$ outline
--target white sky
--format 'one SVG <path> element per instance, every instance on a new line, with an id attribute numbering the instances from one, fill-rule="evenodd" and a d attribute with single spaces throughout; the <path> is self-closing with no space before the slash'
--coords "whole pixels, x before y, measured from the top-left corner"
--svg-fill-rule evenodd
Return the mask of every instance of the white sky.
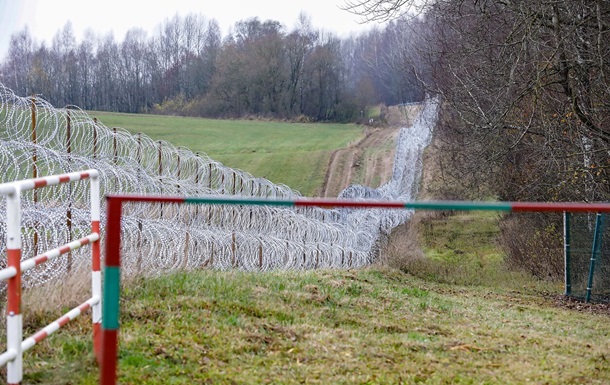
<path id="1" fill-rule="evenodd" d="M 0 60 L 5 59 L 11 35 L 28 25 L 29 31 L 38 43 L 45 41 L 48 47 L 54 35 L 70 20 L 77 39 L 80 43 L 85 30 L 90 29 L 99 34 L 105 34 L 112 31 L 117 41 L 122 41 L 127 31 L 134 27 L 143 28 L 151 35 L 159 24 L 177 14 L 184 16 L 191 12 L 200 13 L 208 19 L 214 18 L 218 21 L 224 37 L 236 21 L 243 20 L 256 16 L 263 21 L 269 19 L 276 20 L 290 28 L 294 26 L 301 10 L 310 16 L 314 28 L 336 33 L 341 37 L 346 37 L 353 32 L 359 32 L 372 28 L 371 24 L 362 25 L 358 23 L 358 17 L 339 8 L 346 3 L 342 0 L 160 0 L 0 0 Z"/>

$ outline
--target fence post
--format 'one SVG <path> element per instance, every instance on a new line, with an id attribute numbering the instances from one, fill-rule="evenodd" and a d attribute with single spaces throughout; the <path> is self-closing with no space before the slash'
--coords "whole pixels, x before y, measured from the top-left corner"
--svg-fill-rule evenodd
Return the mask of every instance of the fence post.
<path id="1" fill-rule="evenodd" d="M 36 148 L 37 142 L 37 124 L 36 103 L 36 99 L 34 94 L 31 100 L 31 140 L 33 145 L 32 154 L 32 163 L 33 167 L 32 172 L 32 178 L 35 179 L 38 177 L 37 162 L 37 152 Z M 34 255 L 38 255 L 38 235 L 37 230 L 35 225 L 34 232 L 34 238 L 33 243 Z M 33 190 L 32 193 L 34 203 L 37 203 L 38 199 L 38 194 L 37 190 Z"/>
<path id="2" fill-rule="evenodd" d="M 209 189 L 212 190 L 212 163 L 210 163 L 212 162 L 208 163 L 209 167 Z"/>
<path id="3" fill-rule="evenodd" d="M 101 244 L 100 221 L 100 193 L 99 188 L 100 184 L 98 172 L 91 175 L 90 186 L 91 214 L 91 233 L 99 233 L 99 239 L 92 243 L 92 297 L 98 296 L 100 301 L 92 307 L 93 341 L 93 346 L 98 365 L 101 365 L 102 341 L 101 327 L 102 315 L 102 295 L 100 245 Z"/>
<path id="4" fill-rule="evenodd" d="M 96 117 L 92 120 L 94 121 L 93 130 L 93 147 L 92 152 L 93 152 L 92 156 L 94 160 L 95 159 L 97 158 L 97 125 L 98 121 Z"/>
<path id="5" fill-rule="evenodd" d="M 209 261 L 209 267 L 212 268 L 213 268 L 214 260 L 214 244 L 212 241 L 211 245 L 211 249 Z"/>
<path id="6" fill-rule="evenodd" d="M 141 267 L 143 256 L 143 244 L 142 240 L 143 226 L 142 220 L 139 215 L 137 220 L 138 228 L 138 238 L 137 245 L 138 253 L 137 257 L 136 268 L 139 275 L 141 271 Z M 137 152 L 136 156 L 138 164 L 137 175 L 138 184 L 140 187 L 141 173 L 143 160 L 141 139 L 142 133 L 138 131 L 137 136 Z"/>
<path id="7" fill-rule="evenodd" d="M 107 198 L 106 253 L 104 273 L 104 292 L 102 322 L 102 347 L 103 351 L 100 378 L 101 385 L 112 385 L 116 384 L 117 374 L 117 359 L 118 345 L 120 282 L 120 248 L 121 228 L 120 224 L 122 205 L 122 201 L 118 199 Z"/>
<path id="8" fill-rule="evenodd" d="M 118 159 L 117 139 L 117 128 L 115 127 L 113 127 L 113 161 L 115 165 L 117 165 Z"/>
<path id="9" fill-rule="evenodd" d="M 138 164 L 137 175 L 138 183 L 140 182 L 142 165 L 142 150 L 141 139 L 142 133 L 138 131 L 137 136 L 137 145 L 136 160 Z"/>
<path id="10" fill-rule="evenodd" d="M 70 110 L 66 109 L 67 114 L 66 139 L 66 151 L 68 155 L 69 162 L 70 164 L 71 144 L 71 119 Z M 71 171 L 73 170 L 68 170 Z"/>
<path id="11" fill-rule="evenodd" d="M 571 282 L 570 263 L 571 265 L 570 256 L 570 212 L 564 212 L 564 244 L 565 278 L 565 295 L 570 297 L 571 293 Z"/>
<path id="12" fill-rule="evenodd" d="M 7 350 L 15 352 L 16 354 L 15 358 L 7 363 L 7 381 L 9 385 L 18 384 L 22 381 L 22 373 L 23 361 L 21 344 L 23 339 L 22 332 L 21 295 L 21 223 L 20 200 L 20 187 L 16 185 L 14 191 L 7 195 L 6 211 L 7 221 L 7 257 L 8 267 L 13 267 L 16 271 L 16 275 L 8 280 L 7 295 Z"/>
<path id="13" fill-rule="evenodd" d="M 190 231 L 187 230 L 186 233 L 185 237 L 184 256 L 184 260 L 183 265 L 182 267 L 186 269 L 186 268 L 188 265 L 189 252 L 190 244 Z"/>
<path id="14" fill-rule="evenodd" d="M 592 289 L 594 273 L 596 258 L 599 253 L 601 246 L 602 233 L 603 221 L 603 215 L 599 212 L 596 217 L 596 223 L 591 256 L 589 274 L 586 296 L 586 303 L 590 302 L 591 293 Z"/>
<path id="15" fill-rule="evenodd" d="M 181 158 L 179 152 L 177 155 L 177 173 L 176 177 L 178 182 L 177 188 L 177 192 L 179 196 L 180 194 L 180 188 L 181 170 Z"/>
<path id="16" fill-rule="evenodd" d="M 161 189 L 161 193 L 163 193 L 162 182 L 162 174 L 163 170 L 162 165 L 162 142 L 158 140 L 158 172 Z M 160 219 L 163 219 L 163 203 L 161 203 L 160 206 Z"/>
<path id="17" fill-rule="evenodd" d="M 263 248 L 262 243 L 259 243 L 259 269 L 263 270 L 262 269 L 263 261 Z"/>
<path id="18" fill-rule="evenodd" d="M 236 237 L 235 232 L 232 232 L 232 244 L 231 248 L 232 254 L 232 266 L 233 268 L 237 267 L 236 252 Z"/>
<path id="19" fill-rule="evenodd" d="M 199 185 L 200 181 L 200 175 L 199 162 L 200 156 L 198 152 L 195 153 L 196 157 L 196 162 L 195 160 L 196 165 L 195 180 L 196 190 L 199 194 L 200 193 L 200 189 Z M 198 219 L 199 209 L 199 205 L 195 205 L 195 211 L 194 220 L 197 221 Z"/>
<path id="20" fill-rule="evenodd" d="M 67 243 L 70 243 L 72 240 L 72 214 L 71 210 L 72 202 L 72 188 L 71 184 L 67 184 L 68 194 L 68 206 L 66 215 L 67 235 Z M 71 161 L 70 157 L 71 151 L 71 121 L 70 110 L 66 108 L 67 115 L 66 150 L 68 157 L 68 171 L 72 171 L 70 165 Z M 72 253 L 70 252 L 67 256 L 67 272 L 70 273 L 72 265 Z"/>
<path id="21" fill-rule="evenodd" d="M 32 96 L 31 105 L 31 140 L 33 145 L 37 144 L 37 133 L 36 128 L 37 124 L 36 117 L 36 101 L 35 96 Z M 33 149 L 32 161 L 33 163 L 33 171 L 32 178 L 37 178 L 37 156 L 36 147 L 34 145 Z M 36 192 L 34 189 L 34 203 L 37 199 Z"/>

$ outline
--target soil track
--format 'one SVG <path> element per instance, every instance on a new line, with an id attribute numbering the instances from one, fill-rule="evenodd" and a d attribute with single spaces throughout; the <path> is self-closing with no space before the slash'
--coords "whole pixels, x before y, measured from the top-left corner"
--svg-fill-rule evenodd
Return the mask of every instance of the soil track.
<path id="1" fill-rule="evenodd" d="M 365 130 L 363 139 L 344 148 L 336 150 L 332 153 L 327 170 L 325 180 L 321 190 L 321 196 L 335 198 L 346 188 L 352 184 L 359 184 L 375 188 L 389 181 L 392 174 L 396 140 L 402 126 L 410 126 L 414 117 L 419 112 L 418 107 L 390 107 L 386 117 L 388 124 L 383 127 L 374 127 L 368 126 Z"/>

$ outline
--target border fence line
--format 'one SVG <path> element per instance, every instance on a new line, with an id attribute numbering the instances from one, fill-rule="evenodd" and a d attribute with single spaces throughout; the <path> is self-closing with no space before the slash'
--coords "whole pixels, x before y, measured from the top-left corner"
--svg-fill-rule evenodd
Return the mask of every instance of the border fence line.
<path id="1" fill-rule="evenodd" d="M 93 340 L 94 350 L 99 363 L 101 355 L 101 339 L 102 297 L 100 251 L 100 209 L 99 176 L 97 170 L 90 170 L 0 184 L 0 195 L 6 196 L 6 211 L 7 225 L 6 238 L 8 259 L 7 267 L 0 271 L 0 280 L 7 280 L 7 311 L 6 326 L 7 349 L 0 357 L 0 366 L 7 365 L 7 384 L 19 384 L 23 378 L 23 353 L 70 321 L 88 309 L 92 308 Z M 91 233 L 80 239 L 68 243 L 21 262 L 22 251 L 21 194 L 25 191 L 79 181 L 90 179 L 91 210 Z M 22 273 L 86 245 L 91 245 L 92 249 L 92 297 L 23 341 L 23 320 L 21 310 Z"/>
<path id="2" fill-rule="evenodd" d="M 164 204 L 140 210 L 136 204 L 125 208 L 123 273 L 133 275 L 156 275 L 179 269 L 207 268 L 264 271 L 280 269 L 301 270 L 316 268 L 351 268 L 369 265 L 377 258 L 391 229 L 406 222 L 413 212 L 390 210 L 328 210 L 316 208 L 254 207 L 189 207 Z M 142 133 L 132 134 L 119 127 L 108 127 L 75 106 L 55 108 L 39 96 L 19 97 L 0 83 L 0 124 L 4 129 L 0 129 L 0 183 L 85 169 L 95 169 L 99 172 L 101 194 L 173 195 L 200 196 L 208 195 L 279 199 L 302 198 L 301 194 L 287 186 L 228 167 L 202 154 L 153 139 Z M 87 188 L 68 185 L 39 192 L 33 191 L 22 196 L 23 226 L 34 235 L 23 240 L 23 253 L 34 255 L 59 243 L 72 241 L 72 235 L 87 233 L 89 225 L 87 215 Z M 422 167 L 422 152 L 430 141 L 439 106 L 437 99 L 427 98 L 412 126 L 401 128 L 396 144 L 391 178 L 377 189 L 353 184 L 341 192 L 342 199 L 411 200 L 417 193 Z M 88 262 L 88 255 L 80 250 L 22 276 L 23 287 L 35 286 L 62 277 L 74 267 Z M 0 237 L 4 237 L 5 226 L 4 201 L 0 201 Z M 61 189 L 62 199 L 46 199 Z M 0 254 L 5 252 L 4 244 L 0 244 Z"/>
<path id="3" fill-rule="evenodd" d="M 102 328 L 102 348 L 100 374 L 100 385 L 116 385 L 117 376 L 118 335 L 119 331 L 121 259 L 121 218 L 124 203 L 163 203 L 209 205 L 250 205 L 300 207 L 345 208 L 358 209 L 373 208 L 396 209 L 453 210 L 473 211 L 477 210 L 526 212 L 571 212 L 610 213 L 610 203 L 546 202 L 478 202 L 456 201 L 421 201 L 403 202 L 325 199 L 303 199 L 287 200 L 201 197 L 140 196 L 134 195 L 108 195 L 107 200 L 106 243 L 106 254 L 104 270 L 104 290 Z"/>

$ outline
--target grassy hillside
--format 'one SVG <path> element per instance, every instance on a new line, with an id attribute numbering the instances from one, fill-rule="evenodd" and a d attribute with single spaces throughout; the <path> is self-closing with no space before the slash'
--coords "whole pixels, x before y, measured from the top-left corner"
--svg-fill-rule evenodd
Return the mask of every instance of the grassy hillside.
<path id="1" fill-rule="evenodd" d="M 517 292 L 514 287 L 525 282 L 513 282 L 503 288 L 449 285 L 422 280 L 396 270 L 372 268 L 354 271 L 276 272 L 271 273 L 211 272 L 177 273 L 166 277 L 138 280 L 126 286 L 122 299 L 119 378 L 121 384 L 303 384 L 500 384 L 602 384 L 610 382 L 610 367 L 607 362 L 610 328 L 606 316 L 574 312 L 554 306 L 552 297 L 541 297 L 537 287 L 526 286 Z M 97 370 L 91 352 L 88 319 L 84 318 L 44 343 L 26 355 L 25 383 L 96 384 Z"/>
<path id="2" fill-rule="evenodd" d="M 276 183 L 283 183 L 307 196 L 315 195 L 322 184 L 332 151 L 345 146 L 363 137 L 363 128 L 352 124 L 323 124 L 309 123 L 305 124 L 246 120 L 221 120 L 151 115 L 121 114 L 91 111 L 90 115 L 96 117 L 107 127 L 122 127 L 133 133 L 142 132 L 156 140 L 165 140 L 177 146 L 183 146 L 195 152 L 204 153 L 228 166 L 244 170 L 258 177 L 264 177 Z"/>

